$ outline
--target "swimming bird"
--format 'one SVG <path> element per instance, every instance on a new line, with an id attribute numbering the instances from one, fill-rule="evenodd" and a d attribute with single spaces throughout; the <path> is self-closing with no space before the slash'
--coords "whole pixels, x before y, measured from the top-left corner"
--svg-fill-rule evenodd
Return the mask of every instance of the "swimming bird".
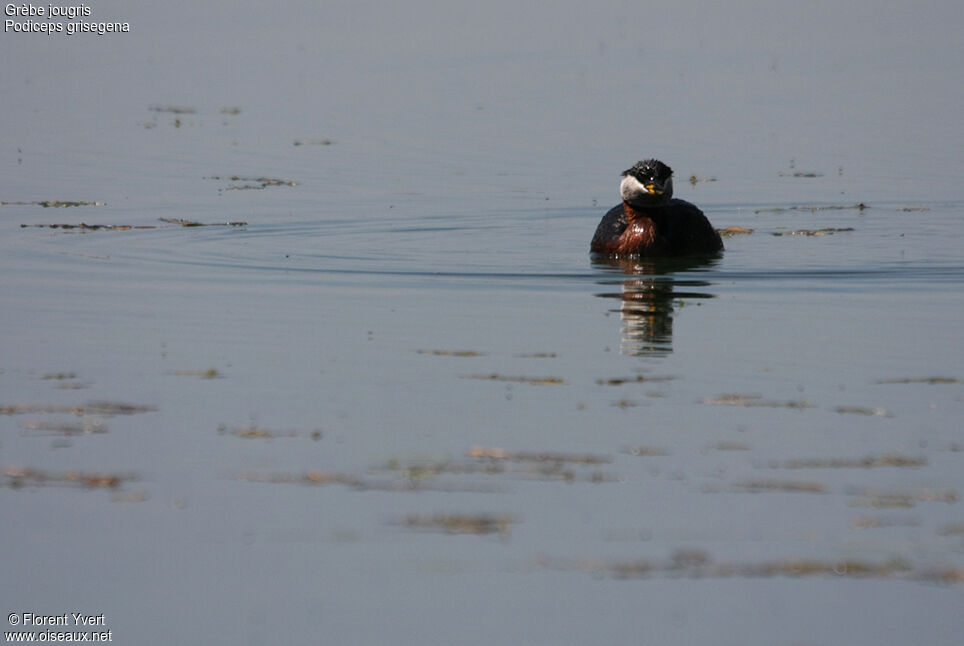
<path id="1" fill-rule="evenodd" d="M 673 198 L 672 169 L 659 160 L 649 159 L 638 163 L 622 173 L 621 190 L 622 204 L 611 209 L 601 220 L 591 241 L 591 252 L 616 256 L 637 256 L 658 257 L 714 254 L 723 250 L 722 239 L 699 208 L 687 201 Z"/>

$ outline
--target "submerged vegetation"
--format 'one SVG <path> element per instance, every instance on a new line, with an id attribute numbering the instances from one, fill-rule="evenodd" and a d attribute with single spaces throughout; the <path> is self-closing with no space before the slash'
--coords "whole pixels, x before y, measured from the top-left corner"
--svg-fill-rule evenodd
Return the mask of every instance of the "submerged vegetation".
<path id="1" fill-rule="evenodd" d="M 148 106 L 148 110 L 153 112 L 174 114 L 176 115 L 193 114 L 197 113 L 197 108 L 190 106 L 185 106 L 153 104 Z"/>
<path id="2" fill-rule="evenodd" d="M 598 469 L 613 462 L 610 456 L 592 454 L 512 451 L 496 447 L 471 447 L 464 458 L 393 458 L 376 467 L 360 473 L 331 472 L 318 470 L 266 473 L 246 472 L 236 477 L 241 481 L 280 484 L 323 485 L 339 484 L 360 490 L 374 490 L 404 492 L 437 491 L 491 493 L 503 490 L 498 485 L 480 480 L 537 481 L 570 483 L 581 482 L 593 483 L 614 482 L 618 478 Z M 241 437 L 270 438 L 277 435 L 256 427 L 251 429 L 239 429 Z M 223 427 L 219 432 L 228 432 Z"/>
<path id="3" fill-rule="evenodd" d="M 310 431 L 293 430 L 275 430 L 255 425 L 251 425 L 238 427 L 229 427 L 221 423 L 217 430 L 219 434 L 227 434 L 244 439 L 262 439 L 269 440 L 279 438 L 287 438 L 306 437 L 316 441 L 322 439 L 324 432 L 320 429 L 314 429 Z"/>
<path id="4" fill-rule="evenodd" d="M 769 492 L 822 494 L 828 492 L 827 485 L 814 481 L 805 481 L 774 479 L 755 479 L 736 482 L 732 484 L 715 486 L 707 485 L 703 490 L 709 493 L 727 492 L 732 493 L 760 493 Z"/>
<path id="5" fill-rule="evenodd" d="M 40 421 L 33 421 L 25 422 L 20 425 L 28 434 L 37 435 L 61 435 L 67 437 L 79 435 L 85 435 L 107 433 L 109 429 L 104 421 L 96 417 L 83 417 L 81 423 L 55 423 Z"/>
<path id="6" fill-rule="evenodd" d="M 838 228 L 828 227 L 827 228 L 817 229 L 804 229 L 785 232 L 773 232 L 772 235 L 777 236 L 805 236 L 809 237 L 827 235 L 843 232 L 851 232 L 855 229 L 851 227 Z"/>
<path id="7" fill-rule="evenodd" d="M 547 569 L 569 571 L 582 571 L 617 579 L 654 579 L 765 578 L 783 577 L 792 578 L 816 577 L 866 579 L 887 579 L 891 578 L 947 585 L 964 583 L 964 567 L 952 565 L 931 567 L 916 567 L 908 561 L 898 558 L 876 561 L 850 559 L 828 560 L 802 558 L 794 558 L 740 562 L 717 562 L 706 551 L 695 549 L 676 550 L 667 560 L 643 559 L 614 560 L 539 558 L 539 564 Z"/>
<path id="8" fill-rule="evenodd" d="M 5 478 L 5 486 L 14 489 L 33 487 L 58 486 L 75 487 L 90 489 L 116 489 L 124 484 L 138 479 L 136 475 L 128 473 L 89 472 L 74 470 L 60 473 L 44 471 L 27 467 L 11 466 L 5 466 L 2 473 Z"/>
<path id="9" fill-rule="evenodd" d="M 545 377 L 510 376 L 493 373 L 494 374 L 472 374 L 460 375 L 460 378 L 465 379 L 497 381 L 519 383 L 534 385 L 547 385 L 554 386 L 567 384 L 564 378 L 551 376 Z"/>
<path id="10" fill-rule="evenodd" d="M 195 376 L 204 379 L 217 379 L 223 376 L 216 368 L 210 368 L 206 370 L 177 370 L 174 374 L 178 376 Z"/>
<path id="11" fill-rule="evenodd" d="M 20 228 L 43 228 L 67 230 L 78 230 L 83 232 L 94 231 L 123 231 L 160 229 L 159 225 L 123 225 L 91 224 L 83 223 L 75 224 L 58 223 L 48 224 L 21 224 Z M 239 227 L 246 226 L 248 222 L 238 221 L 219 223 L 208 223 L 176 218 L 158 218 L 158 220 L 166 224 L 172 224 L 184 227 L 206 227 L 210 226 Z"/>
<path id="12" fill-rule="evenodd" d="M 104 416 L 123 415 L 131 415 L 158 411 L 154 406 L 105 401 L 95 401 L 80 406 L 60 405 L 47 405 L 17 404 L 0 406 L 0 415 L 15 415 L 31 413 L 66 413 L 80 416 L 85 415 L 100 415 Z"/>
<path id="13" fill-rule="evenodd" d="M 483 353 L 470 350 L 455 350 L 433 349 L 418 349 L 417 354 L 440 356 L 467 357 L 478 357 L 485 356 Z"/>
<path id="14" fill-rule="evenodd" d="M 196 227 L 219 226 L 226 226 L 235 227 L 246 226 L 248 222 L 240 221 L 233 221 L 221 223 L 208 223 L 178 218 L 158 218 L 160 222 L 179 225 L 183 227 Z"/>
<path id="15" fill-rule="evenodd" d="M 814 407 L 813 404 L 805 400 L 796 400 L 780 401 L 766 400 L 757 395 L 737 394 L 728 394 L 717 397 L 703 399 L 701 403 L 712 405 L 740 406 L 745 407 L 784 408 L 800 410 Z"/>
<path id="16" fill-rule="evenodd" d="M 649 383 L 673 381 L 675 377 L 668 375 L 658 375 L 654 376 L 638 375 L 634 377 L 599 379 L 595 380 L 598 385 L 617 386 L 634 383 Z"/>
<path id="17" fill-rule="evenodd" d="M 502 539 L 507 539 L 515 519 L 511 516 L 506 514 L 474 514 L 452 513 L 440 513 L 436 514 L 409 514 L 397 523 L 408 529 L 419 530 L 439 531 L 450 534 L 466 534 L 477 535 L 498 534 Z"/>
<path id="18" fill-rule="evenodd" d="M 553 463 L 564 463 L 590 465 L 608 464 L 613 460 L 608 456 L 585 454 L 575 454 L 544 452 L 535 453 L 531 452 L 515 452 L 495 447 L 482 447 L 476 446 L 470 448 L 466 454 L 471 458 L 484 458 L 494 460 L 504 460 L 520 462 Z"/>
<path id="19" fill-rule="evenodd" d="M 88 206 L 105 206 L 105 202 L 89 201 L 59 200 L 42 200 L 29 202 L 21 201 L 0 201 L 0 206 L 9 205 L 19 205 L 40 206 L 44 208 L 62 208 Z"/>
<path id="20" fill-rule="evenodd" d="M 334 143 L 331 139 L 327 138 L 322 138 L 318 139 L 298 139 L 294 140 L 293 145 L 297 147 L 300 146 L 329 146 Z"/>
<path id="21" fill-rule="evenodd" d="M 926 384 L 930 385 L 941 384 L 961 384 L 962 380 L 958 378 L 942 376 L 934 376 L 932 377 L 914 377 L 898 378 L 880 379 L 873 382 L 876 384 Z"/>
<path id="22" fill-rule="evenodd" d="M 753 233 L 755 229 L 739 226 L 731 226 L 724 229 L 717 229 L 717 232 L 723 237 L 731 237 L 737 235 L 748 235 Z"/>
<path id="23" fill-rule="evenodd" d="M 797 205 L 786 207 L 777 207 L 758 209 L 753 212 L 758 214 L 765 213 L 783 213 L 789 211 L 801 211 L 814 212 L 825 211 L 856 210 L 861 212 L 871 207 L 864 203 L 857 203 L 849 205 Z"/>
<path id="24" fill-rule="evenodd" d="M 923 457 L 906 456 L 898 454 L 886 454 L 877 456 L 867 456 L 860 458 L 828 458 L 794 459 L 779 461 L 771 461 L 770 466 L 774 468 L 797 469 L 853 468 L 898 467 L 919 467 L 927 465 L 927 459 Z"/>
<path id="25" fill-rule="evenodd" d="M 228 181 L 233 183 L 223 189 L 226 190 L 250 190 L 254 189 L 258 190 L 273 187 L 279 187 L 284 186 L 293 187 L 299 185 L 296 181 L 263 176 L 255 177 L 248 177 L 236 175 L 224 176 L 214 175 L 204 177 L 204 179 L 219 181 Z"/>

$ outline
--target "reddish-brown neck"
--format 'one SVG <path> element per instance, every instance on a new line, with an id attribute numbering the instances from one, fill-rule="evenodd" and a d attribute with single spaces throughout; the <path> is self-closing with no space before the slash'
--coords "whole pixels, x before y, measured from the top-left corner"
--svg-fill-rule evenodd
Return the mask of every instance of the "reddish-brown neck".
<path id="1" fill-rule="evenodd" d="M 652 252 L 659 244 L 655 223 L 649 214 L 645 214 L 624 201 L 623 206 L 627 221 L 627 227 L 617 240 L 611 243 L 609 251 L 621 254 L 638 254 Z"/>
<path id="2" fill-rule="evenodd" d="M 625 200 L 623 202 L 623 209 L 628 223 L 632 223 L 646 220 L 651 221 L 660 220 L 660 207 L 653 207 L 643 211 L 633 206 Z"/>

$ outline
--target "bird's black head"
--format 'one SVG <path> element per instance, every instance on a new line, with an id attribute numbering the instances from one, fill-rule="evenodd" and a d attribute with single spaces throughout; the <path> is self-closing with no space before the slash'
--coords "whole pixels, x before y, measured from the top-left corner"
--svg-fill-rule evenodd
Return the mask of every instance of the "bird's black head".
<path id="1" fill-rule="evenodd" d="M 621 183 L 621 193 L 623 200 L 636 207 L 641 208 L 662 206 L 669 202 L 673 195 L 672 174 L 672 169 L 660 161 L 653 159 L 637 162 L 632 168 L 622 172 L 623 179 Z"/>

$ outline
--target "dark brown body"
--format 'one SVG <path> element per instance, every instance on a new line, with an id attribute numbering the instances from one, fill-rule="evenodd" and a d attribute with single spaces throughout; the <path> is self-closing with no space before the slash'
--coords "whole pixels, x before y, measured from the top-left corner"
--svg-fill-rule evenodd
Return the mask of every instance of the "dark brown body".
<path id="1" fill-rule="evenodd" d="M 671 199 L 666 205 L 637 210 L 626 202 L 610 210 L 602 219 L 591 242 L 591 252 L 614 255 L 661 256 L 676 256 L 712 254 L 723 250 L 723 244 L 719 235 L 699 208 L 685 200 Z"/>

